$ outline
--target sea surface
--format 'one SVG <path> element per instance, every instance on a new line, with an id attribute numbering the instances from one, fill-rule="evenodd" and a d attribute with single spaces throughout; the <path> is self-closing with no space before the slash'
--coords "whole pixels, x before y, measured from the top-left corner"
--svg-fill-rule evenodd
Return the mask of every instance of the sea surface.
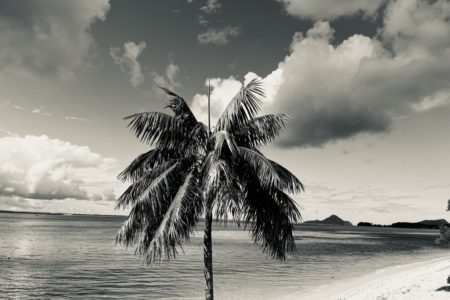
<path id="1" fill-rule="evenodd" d="M 124 219 L 123 217 L 18 214 L 0 213 L 0 298 L 5 299 L 203 299 L 204 292 L 201 229 L 184 248 L 176 260 L 149 267 L 144 266 L 132 247 L 128 249 L 114 245 L 115 235 Z M 386 267 L 450 255 L 450 249 L 433 244 L 438 235 L 438 231 L 383 228 L 372 228 L 329 226 L 298 226 L 295 235 L 299 253 L 283 262 L 268 259 L 251 240 L 248 233 L 230 225 L 226 228 L 214 226 L 213 239 L 214 280 L 216 299 L 276 299 L 282 295 L 310 290 L 330 282 L 369 273 Z"/>

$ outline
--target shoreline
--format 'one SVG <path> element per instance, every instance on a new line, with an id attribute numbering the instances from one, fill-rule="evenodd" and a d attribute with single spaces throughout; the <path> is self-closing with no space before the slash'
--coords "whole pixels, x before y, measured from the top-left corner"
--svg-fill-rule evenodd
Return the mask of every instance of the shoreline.
<path id="1" fill-rule="evenodd" d="M 365 275 L 344 279 L 328 284 L 322 285 L 311 290 L 303 290 L 293 294 L 285 295 L 281 300 L 292 300 L 296 299 L 303 300 L 345 300 L 372 299 L 376 300 L 395 299 L 450 299 L 450 284 L 447 284 L 447 277 L 450 276 L 450 250 L 449 255 L 417 262 L 380 269 Z M 441 287 L 448 288 L 448 291 L 436 291 Z"/>

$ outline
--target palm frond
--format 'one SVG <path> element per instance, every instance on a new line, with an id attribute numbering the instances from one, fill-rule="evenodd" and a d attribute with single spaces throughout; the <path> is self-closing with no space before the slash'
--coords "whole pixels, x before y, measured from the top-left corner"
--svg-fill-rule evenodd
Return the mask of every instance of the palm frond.
<path id="1" fill-rule="evenodd" d="M 213 203 L 213 214 L 220 223 L 226 225 L 229 219 L 233 220 L 240 227 L 242 212 L 242 200 L 245 196 L 244 197 L 244 193 L 239 185 L 235 179 L 228 185 L 223 184 L 219 186 L 215 193 L 215 197 Z"/>
<path id="2" fill-rule="evenodd" d="M 159 224 L 155 232 L 150 235 L 148 230 L 141 237 L 137 251 L 141 255 L 145 257 L 145 261 L 149 264 L 155 262 L 160 261 L 164 256 L 169 259 L 175 258 L 177 254 L 177 246 L 181 247 L 182 243 L 188 240 L 190 235 L 194 230 L 196 222 L 202 210 L 203 205 L 198 184 L 198 178 L 191 172 L 185 179 L 183 184 L 181 185 Z"/>
<path id="3" fill-rule="evenodd" d="M 140 155 L 131 162 L 129 166 L 124 169 L 118 176 L 119 179 L 123 181 L 129 181 L 134 182 L 140 179 L 144 174 L 168 161 L 181 158 L 183 156 L 179 152 L 174 149 L 155 148 L 151 150 Z"/>
<path id="4" fill-rule="evenodd" d="M 239 146 L 238 149 L 240 154 L 243 159 L 242 163 L 248 164 L 252 171 L 250 176 L 256 176 L 259 180 L 260 184 L 266 189 L 270 189 L 274 187 L 293 193 L 297 193 L 303 191 L 303 185 L 296 177 L 296 176 L 280 165 L 268 159 L 261 153 L 255 149 L 251 149 Z M 244 170 L 249 174 L 250 170 Z"/>
<path id="5" fill-rule="evenodd" d="M 179 188 L 183 179 L 192 167 L 185 161 L 180 161 L 173 163 L 168 163 L 154 171 L 154 173 L 147 174 L 141 179 L 133 184 L 119 197 L 117 207 L 125 208 L 129 206 L 133 206 L 127 220 L 123 225 L 116 238 L 116 242 L 127 246 L 135 242 L 137 237 L 146 232 L 148 235 L 152 228 L 156 230 L 170 204 L 171 200 Z"/>
<path id="6" fill-rule="evenodd" d="M 244 171 L 248 173 L 253 170 L 252 175 L 254 174 L 259 181 L 263 187 L 269 189 L 273 187 L 279 187 L 283 185 L 281 181 L 275 168 L 267 158 L 256 150 L 243 147 L 238 147 L 240 155 L 242 159 L 242 163 L 245 163 L 251 170 L 246 169 L 244 165 L 240 167 Z"/>
<path id="7" fill-rule="evenodd" d="M 127 247 L 135 243 L 139 238 L 143 231 L 148 225 L 147 220 L 141 217 L 136 211 L 137 210 L 134 206 L 130 212 L 126 221 L 122 225 L 116 237 L 116 244 L 121 244 Z M 155 222 L 157 219 L 152 220 Z"/>
<path id="8" fill-rule="evenodd" d="M 194 153 L 198 152 L 197 153 L 202 155 L 206 154 L 207 150 L 207 144 L 209 136 L 208 129 L 208 127 L 204 124 L 200 122 L 197 122 L 195 126 L 193 126 L 189 134 L 191 142 L 193 146 L 192 152 L 193 151 Z M 190 149 L 186 149 L 190 151 L 192 150 Z"/>
<path id="9" fill-rule="evenodd" d="M 239 146 L 250 147 L 257 147 L 268 144 L 274 140 L 280 133 L 282 129 L 284 129 L 289 119 L 288 115 L 282 114 L 275 115 L 271 114 L 272 115 L 266 115 L 249 120 L 246 124 L 240 127 L 236 128 L 232 134 L 236 138 L 236 142 Z"/>
<path id="10" fill-rule="evenodd" d="M 149 151 L 141 154 L 130 163 L 128 167 L 127 167 L 117 176 L 119 180 L 125 181 L 129 181 L 133 180 L 134 181 L 139 178 L 143 175 L 146 169 L 145 162 L 153 153 L 154 149 Z"/>
<path id="11" fill-rule="evenodd" d="M 214 151 L 215 158 L 219 159 L 224 149 L 224 144 L 225 142 L 229 153 L 233 156 L 237 154 L 238 151 L 237 146 L 233 138 L 225 131 L 219 131 L 214 134 L 211 138 L 212 143 L 214 144 L 214 148 L 213 153 Z"/>
<path id="12" fill-rule="evenodd" d="M 133 205 L 138 201 L 146 197 L 144 194 L 148 196 L 149 191 L 153 188 L 157 190 L 161 190 L 164 185 L 171 179 L 175 176 L 181 164 L 180 161 L 169 161 L 154 169 L 150 172 L 145 173 L 142 177 L 129 186 L 117 200 L 117 204 L 116 208 L 125 208 L 131 205 Z"/>
<path id="13" fill-rule="evenodd" d="M 245 228 L 250 230 L 253 239 L 255 243 L 260 245 L 263 252 L 267 253 L 273 258 L 284 260 L 286 257 L 286 253 L 293 253 L 296 249 L 295 242 L 293 236 L 293 222 L 299 220 L 300 216 L 297 209 L 292 208 L 296 206 L 287 195 L 279 191 L 273 192 L 268 191 L 260 187 L 254 185 L 249 190 L 243 205 L 244 213 L 244 219 L 246 223 Z"/>
<path id="14" fill-rule="evenodd" d="M 163 132 L 174 131 L 178 129 L 177 124 L 177 120 L 172 116 L 165 113 L 157 112 L 145 112 L 133 114 L 124 118 L 124 120 L 130 120 L 128 126 L 133 132 L 141 141 L 146 141 L 150 144 L 153 144 L 159 137 Z"/>
<path id="15" fill-rule="evenodd" d="M 184 171 L 192 168 L 195 164 L 198 158 L 195 156 L 189 156 L 182 159 L 178 159 L 170 160 L 161 164 L 161 165 L 147 172 L 143 175 L 135 182 L 129 186 L 117 200 L 117 204 L 116 208 L 125 208 L 130 205 L 134 205 L 140 201 L 144 200 L 159 192 L 163 192 L 170 189 L 170 185 L 176 185 L 174 181 L 182 175 Z M 154 198 L 158 198 L 157 194 Z"/>
<path id="16" fill-rule="evenodd" d="M 295 200 L 293 199 L 287 194 L 281 190 L 277 189 L 272 192 L 273 197 L 276 201 L 283 212 L 289 219 L 291 223 L 298 223 L 302 221 L 302 217 L 297 204 Z"/>
<path id="17" fill-rule="evenodd" d="M 213 152 L 208 154 L 204 161 L 202 170 L 201 172 L 204 196 L 209 195 L 214 191 L 218 189 L 219 186 L 229 186 L 233 179 L 229 165 L 223 160 L 219 158 L 218 159 Z"/>
<path id="18" fill-rule="evenodd" d="M 229 131 L 233 128 L 239 127 L 243 125 L 251 119 L 254 118 L 259 111 L 262 103 L 259 97 L 264 97 L 264 92 L 261 85 L 261 81 L 257 79 L 254 79 L 240 90 L 236 96 L 232 99 L 219 119 L 215 128 L 215 132 L 223 130 Z"/>
<path id="19" fill-rule="evenodd" d="M 192 140 L 192 133 L 190 128 L 183 126 L 182 122 L 173 116 L 159 112 L 146 112 L 142 113 L 137 113 L 124 118 L 126 120 L 130 120 L 128 126 L 141 141 L 161 147 L 174 149 L 175 148 L 186 147 Z"/>
<path id="20" fill-rule="evenodd" d="M 216 220 L 227 221 L 229 212 L 233 219 L 239 222 L 239 214 L 240 202 L 242 198 L 242 189 L 238 182 L 236 175 L 233 171 L 229 162 L 223 159 L 217 157 L 216 153 L 212 152 L 207 155 L 204 161 L 203 167 L 201 173 L 202 189 L 204 199 L 207 199 L 213 203 L 213 214 L 216 218 Z"/>
<path id="21" fill-rule="evenodd" d="M 280 185 L 279 187 L 283 190 L 293 194 L 299 193 L 304 191 L 304 187 L 303 185 L 297 177 L 292 173 L 281 165 L 271 160 L 268 160 L 272 165 L 274 169 L 277 174 L 281 184 Z"/>
<path id="22" fill-rule="evenodd" d="M 168 107 L 175 113 L 175 117 L 180 119 L 183 120 L 183 123 L 193 126 L 197 123 L 197 121 L 194 115 L 184 99 L 180 96 L 176 94 L 168 89 L 161 87 L 160 87 L 167 95 L 171 97 L 171 98 L 167 100 L 168 105 L 166 106 Z"/>

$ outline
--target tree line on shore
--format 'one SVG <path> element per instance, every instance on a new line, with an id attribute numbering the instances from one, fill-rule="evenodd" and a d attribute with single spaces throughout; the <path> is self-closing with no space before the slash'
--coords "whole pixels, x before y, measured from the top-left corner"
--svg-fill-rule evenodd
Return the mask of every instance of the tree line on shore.
<path id="1" fill-rule="evenodd" d="M 375 224 L 368 222 L 360 222 L 356 225 L 358 226 L 373 227 L 383 227 L 404 228 L 425 229 L 440 229 L 441 226 L 450 226 L 450 224 L 444 219 L 439 219 L 437 220 L 426 220 L 418 222 L 396 222 L 389 225 L 385 225 Z"/>

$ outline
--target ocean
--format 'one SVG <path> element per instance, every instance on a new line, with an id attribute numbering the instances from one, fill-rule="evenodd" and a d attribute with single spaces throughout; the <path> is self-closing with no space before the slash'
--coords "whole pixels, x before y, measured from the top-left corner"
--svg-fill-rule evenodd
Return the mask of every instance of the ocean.
<path id="1" fill-rule="evenodd" d="M 124 219 L 123 217 L 20 214 L 0 213 L 0 298 L 5 299 L 203 299 L 204 293 L 201 228 L 180 253 L 176 260 L 152 266 L 144 266 L 132 248 L 126 249 L 114 244 L 115 235 Z M 422 230 L 328 226 L 296 226 L 295 236 L 299 254 L 290 256 L 283 262 L 270 259 L 254 245 L 248 233 L 231 224 L 227 227 L 213 226 L 213 237 L 214 283 L 216 299 L 276 299 L 280 296 L 309 290 L 334 281 L 365 274 L 387 267 L 446 256 L 450 250 L 443 246 L 434 245 L 434 240 L 438 235 L 437 230 Z"/>

